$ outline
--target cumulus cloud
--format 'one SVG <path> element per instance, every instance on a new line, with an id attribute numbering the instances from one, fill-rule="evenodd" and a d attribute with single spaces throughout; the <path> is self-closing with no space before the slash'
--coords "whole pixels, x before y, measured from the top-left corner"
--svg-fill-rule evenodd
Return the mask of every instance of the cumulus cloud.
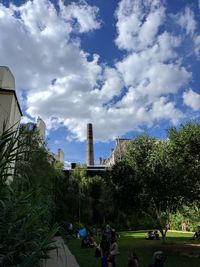
<path id="1" fill-rule="evenodd" d="M 191 89 L 187 90 L 189 91 L 183 93 L 183 98 L 185 105 L 189 106 L 191 108 L 195 111 L 200 110 L 200 94 L 199 94 L 195 92 Z"/>
<path id="2" fill-rule="evenodd" d="M 196 35 L 198 36 L 195 36 L 193 40 L 194 42 L 194 49 L 195 53 L 199 60 L 200 58 L 200 35 Z"/>
<path id="3" fill-rule="evenodd" d="M 85 140 L 86 124 L 91 121 L 94 125 L 94 135 L 97 140 L 104 140 L 113 139 L 130 131 L 139 129 L 142 125 L 152 126 L 162 120 L 166 120 L 174 124 L 178 123 L 184 116 L 170 96 L 178 94 L 192 76 L 192 75 L 183 64 L 178 49 L 181 45 L 182 38 L 166 30 L 162 27 L 167 17 L 166 9 L 160 0 L 121 0 L 115 13 L 117 36 L 115 42 L 118 48 L 126 51 L 122 60 L 116 60 L 114 67 L 101 62 L 100 54 L 89 55 L 81 46 L 81 35 L 101 28 L 101 22 L 99 18 L 99 11 L 97 7 L 88 5 L 86 1 L 75 1 L 65 6 L 62 1 L 58 1 L 58 7 L 48 0 L 30 0 L 18 7 L 12 4 L 9 8 L 0 3 L 0 59 L 1 65 L 8 65 L 15 76 L 17 88 L 24 97 L 26 113 L 33 118 L 39 116 L 44 119 L 49 129 L 65 126 L 71 134 L 67 137 L 69 141 L 75 139 L 81 141 Z"/>
<path id="4" fill-rule="evenodd" d="M 74 27 L 77 31 L 81 33 L 90 31 L 95 29 L 99 29 L 100 27 L 100 21 L 96 20 L 99 10 L 97 7 L 93 6 L 94 7 L 87 5 L 88 4 L 84 1 L 80 1 L 78 6 L 75 2 L 69 4 L 67 10 L 60 0 L 60 6 L 62 14 L 62 17 L 72 22 Z"/>
<path id="5" fill-rule="evenodd" d="M 182 29 L 186 31 L 186 35 L 187 34 L 193 35 L 196 28 L 196 23 L 194 13 L 189 7 L 186 7 L 184 11 L 182 12 L 181 12 L 175 16 L 177 22 L 182 28 Z"/>
<path id="6" fill-rule="evenodd" d="M 159 28 L 163 22 L 165 18 L 165 9 L 159 0 L 146 0 L 142 1 L 138 0 L 122 0 L 120 3 L 118 8 L 116 12 L 117 22 L 116 26 L 117 26 L 118 35 L 115 41 L 117 45 L 120 49 L 124 49 L 129 51 L 133 50 L 134 51 L 140 51 L 150 46 L 155 42 L 155 38 L 158 32 Z"/>

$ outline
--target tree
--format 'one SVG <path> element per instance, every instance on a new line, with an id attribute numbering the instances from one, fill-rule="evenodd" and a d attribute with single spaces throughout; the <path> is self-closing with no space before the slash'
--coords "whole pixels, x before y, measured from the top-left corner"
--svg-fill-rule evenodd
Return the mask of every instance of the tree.
<path id="1" fill-rule="evenodd" d="M 200 196 L 200 124 L 192 121 L 185 125 L 181 125 L 179 129 L 173 128 L 175 127 L 169 129 L 168 133 L 171 146 L 171 156 L 173 165 L 174 172 L 181 180 L 181 188 L 184 195 L 184 199 L 190 203 L 196 200 L 199 200 Z"/>
<path id="2" fill-rule="evenodd" d="M 153 139 L 141 137 L 136 139 L 127 152 L 127 161 L 133 168 L 140 185 L 137 195 L 141 210 L 152 216 L 164 239 L 167 231 L 166 227 L 166 223 L 169 218 L 169 214 L 178 210 L 182 205 L 199 199 L 200 195 L 199 186 L 200 179 L 199 175 L 200 143 L 200 125 L 193 123 L 189 123 L 184 126 L 181 126 L 179 130 L 172 128 L 169 131 L 169 139 L 164 141 L 160 141 Z"/>
<path id="3" fill-rule="evenodd" d="M 19 142 L 20 146 L 18 150 L 15 171 L 15 180 L 18 185 L 22 185 L 28 188 L 34 186 L 38 186 L 42 184 L 43 187 L 50 185 L 49 181 L 53 178 L 55 174 L 55 170 L 51 156 L 44 144 L 41 144 L 39 134 L 34 124 L 29 124 L 27 125 L 21 125 L 19 133 Z"/>
<path id="4" fill-rule="evenodd" d="M 134 171 L 132 167 L 125 161 L 120 161 L 113 167 L 111 175 L 111 182 L 112 194 L 114 205 L 117 210 L 124 211 L 122 212 L 128 214 L 132 213 L 133 205 L 137 206 L 135 202 L 136 201 L 135 196 L 136 196 L 135 191 L 137 191 L 139 186 L 137 183 L 136 176 L 134 175 Z"/>

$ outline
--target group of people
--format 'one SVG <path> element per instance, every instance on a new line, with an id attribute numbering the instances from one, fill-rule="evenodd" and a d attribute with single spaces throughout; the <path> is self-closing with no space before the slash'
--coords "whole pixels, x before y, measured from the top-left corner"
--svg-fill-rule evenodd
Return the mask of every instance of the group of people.
<path id="1" fill-rule="evenodd" d="M 115 258 L 119 253 L 119 249 L 118 245 L 117 240 L 119 237 L 115 230 L 111 228 L 109 224 L 107 224 L 104 231 L 103 230 L 101 241 L 99 245 L 96 244 L 93 239 L 93 230 L 92 232 L 88 232 L 86 236 L 82 237 L 81 246 L 83 248 L 96 248 L 95 251 L 95 256 L 100 258 L 101 260 L 101 267 L 116 267 L 116 263 Z M 164 267 L 164 263 L 166 259 L 166 257 L 162 251 L 158 251 L 153 254 L 153 258 L 152 263 L 147 267 Z M 130 252 L 128 260 L 127 267 L 139 267 L 139 259 L 137 255 L 133 252 Z M 157 230 L 153 231 L 148 231 L 147 235 L 145 238 L 148 240 L 158 240 L 160 239 L 159 234 Z M 200 232 L 200 227 L 199 229 L 199 234 Z"/>
<path id="2" fill-rule="evenodd" d="M 96 247 L 95 254 L 96 257 L 100 257 L 101 259 L 101 267 L 116 267 L 115 256 L 119 254 L 119 248 L 117 242 L 117 238 L 118 236 L 115 230 L 110 227 L 111 226 L 107 224 L 105 230 L 103 231 L 102 238 L 100 244 Z"/>
<path id="3" fill-rule="evenodd" d="M 97 231 L 87 231 L 84 227 L 84 229 L 79 230 L 81 236 L 81 247 L 84 248 L 95 248 L 95 257 L 99 257 L 101 261 L 101 267 L 116 267 L 116 261 L 115 257 L 119 254 L 119 249 L 117 241 L 119 237 L 115 230 L 111 228 L 109 224 L 107 224 L 105 228 L 102 232 L 102 237 L 99 245 L 97 245 L 94 241 L 92 236 L 97 235 Z M 153 258 L 152 263 L 147 267 L 164 267 L 164 263 L 166 259 L 166 257 L 162 251 L 158 251 L 153 254 Z M 128 259 L 127 266 L 128 267 L 139 267 L 139 259 L 135 252 L 130 252 Z M 145 238 L 149 240 L 160 240 L 159 235 L 157 230 L 153 231 L 148 231 L 147 235 Z M 200 233 L 200 226 L 199 228 L 199 235 Z"/>
<path id="4" fill-rule="evenodd" d="M 96 244 L 93 239 L 91 233 L 89 233 L 91 232 L 87 233 L 87 235 L 82 238 L 81 245 L 82 248 L 92 248 L 96 246 Z"/>
<path id="5" fill-rule="evenodd" d="M 160 238 L 159 234 L 157 230 L 153 231 L 148 231 L 146 236 L 145 239 L 148 240 L 160 240 Z"/>

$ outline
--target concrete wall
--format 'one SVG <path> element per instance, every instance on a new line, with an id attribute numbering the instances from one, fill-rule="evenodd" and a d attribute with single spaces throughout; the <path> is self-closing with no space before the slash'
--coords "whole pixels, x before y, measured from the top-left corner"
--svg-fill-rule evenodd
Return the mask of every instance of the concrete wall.
<path id="1" fill-rule="evenodd" d="M 9 68 L 1 66 L 0 67 L 0 133 L 2 132 L 4 124 L 5 122 L 5 129 L 12 127 L 16 130 L 20 122 L 22 114 L 21 113 L 20 107 L 15 92 L 15 82 L 13 74 L 10 72 Z M 11 167 L 10 172 L 12 174 L 8 177 L 7 182 L 12 181 L 14 172 L 15 162 L 11 162 Z"/>
<path id="2" fill-rule="evenodd" d="M 2 89 L 0 92 L 0 132 L 2 132 L 4 122 L 6 122 L 6 128 L 7 130 L 10 126 L 11 128 L 13 125 L 15 130 L 18 126 L 21 119 L 21 113 L 18 106 L 17 100 L 13 92 L 4 92 Z"/>
<path id="3" fill-rule="evenodd" d="M 12 105 L 13 95 L 8 93 L 4 94 L 4 93 L 0 91 L 0 132 L 2 132 L 3 128 L 4 121 L 6 124 L 6 128 L 8 128 L 10 124 L 11 107 Z"/>
<path id="4" fill-rule="evenodd" d="M 112 152 L 108 158 L 105 163 L 107 165 L 105 166 L 111 167 L 119 161 L 122 160 L 126 149 L 126 145 L 130 142 L 130 139 L 116 139 L 116 146 L 112 151 Z"/>
<path id="5" fill-rule="evenodd" d="M 46 126 L 45 122 L 40 118 L 38 118 L 37 123 L 37 129 L 39 133 L 39 136 L 41 140 L 41 142 L 44 142 L 45 140 Z"/>
<path id="6" fill-rule="evenodd" d="M 64 164 L 64 152 L 60 149 L 58 149 L 58 151 L 56 155 L 55 154 L 55 159 L 60 162 Z"/>
<path id="7" fill-rule="evenodd" d="M 15 90 L 15 80 L 13 75 L 9 69 L 9 68 L 4 66 L 0 66 L 0 88 L 11 90 Z"/>

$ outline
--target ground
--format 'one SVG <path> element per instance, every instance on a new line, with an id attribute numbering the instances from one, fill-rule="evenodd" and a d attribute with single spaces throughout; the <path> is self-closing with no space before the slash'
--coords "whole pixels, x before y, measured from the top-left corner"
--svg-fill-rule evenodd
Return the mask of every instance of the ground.
<path id="1" fill-rule="evenodd" d="M 192 234 L 184 233 L 180 233 L 168 232 L 166 242 L 164 245 L 161 241 L 150 241 L 144 239 L 145 233 L 143 232 L 136 233 L 134 232 L 122 232 L 119 242 L 120 255 L 116 256 L 117 267 L 125 267 L 127 263 L 128 254 L 130 250 L 134 250 L 138 256 L 140 260 L 140 267 L 147 267 L 151 261 L 153 253 L 157 250 L 163 250 L 167 254 L 167 258 L 166 262 L 165 267 L 200 267 L 200 241 L 190 241 Z M 78 262 L 81 267 L 100 267 L 100 259 L 94 257 L 94 249 L 81 249 L 80 244 L 80 240 L 72 239 L 68 242 L 68 246 L 73 254 L 74 254 Z M 96 238 L 97 244 L 100 239 Z"/>

